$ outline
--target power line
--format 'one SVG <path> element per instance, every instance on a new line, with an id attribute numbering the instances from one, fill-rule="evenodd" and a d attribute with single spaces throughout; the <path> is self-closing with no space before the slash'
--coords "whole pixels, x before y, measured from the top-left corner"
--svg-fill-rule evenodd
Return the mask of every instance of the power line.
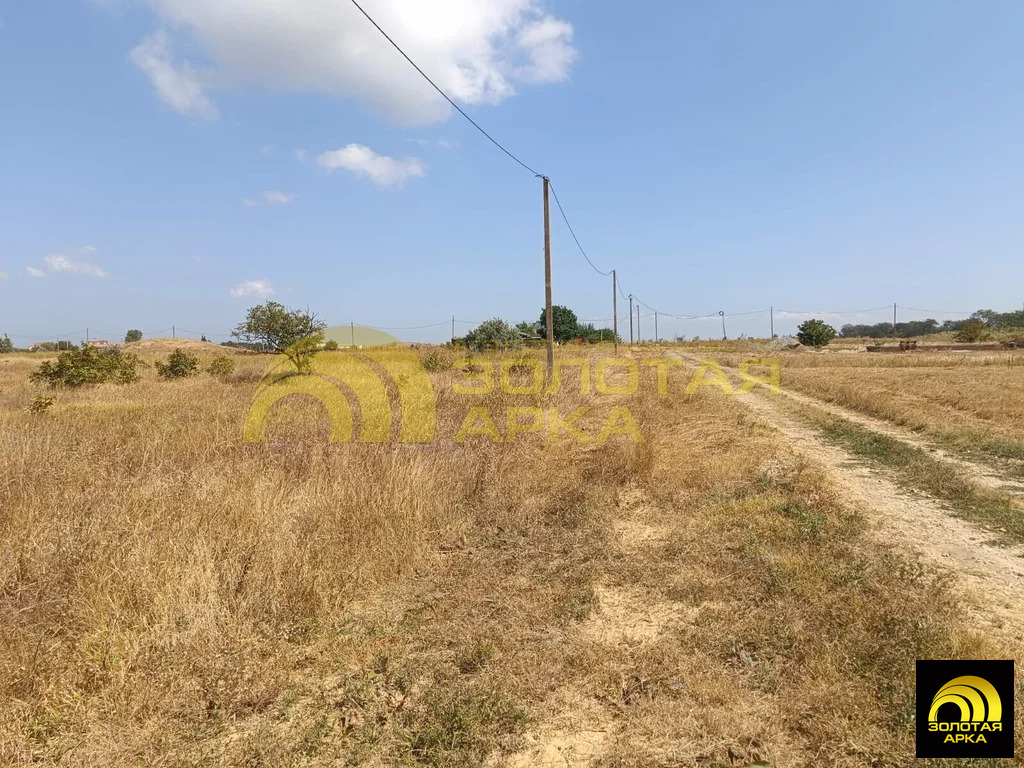
<path id="1" fill-rule="evenodd" d="M 445 100 L 465 118 L 483 135 L 503 152 L 521 166 L 535 176 L 543 176 L 521 160 L 494 138 L 475 121 L 428 76 L 362 7 L 356 0 L 351 0 L 353 4 L 388 41 Z"/>
<path id="2" fill-rule="evenodd" d="M 594 271 L 603 276 L 611 276 L 611 270 L 605 271 L 600 270 L 591 260 L 582 246 L 571 225 L 561 204 L 553 184 L 549 181 L 549 185 L 560 213 L 576 244 L 583 256 Z"/>

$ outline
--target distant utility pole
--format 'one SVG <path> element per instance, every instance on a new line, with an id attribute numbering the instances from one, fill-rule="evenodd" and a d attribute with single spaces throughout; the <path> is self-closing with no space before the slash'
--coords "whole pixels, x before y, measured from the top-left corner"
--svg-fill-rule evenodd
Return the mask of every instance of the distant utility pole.
<path id="1" fill-rule="evenodd" d="M 894 302 L 893 311 L 893 328 L 892 335 L 894 339 L 897 335 L 896 327 L 897 323 L 897 303 Z"/>
<path id="2" fill-rule="evenodd" d="M 638 304 L 636 309 L 637 315 L 637 344 L 641 343 L 642 339 L 640 320 L 641 320 L 641 305 Z"/>
<path id="3" fill-rule="evenodd" d="M 655 329 L 656 343 L 660 342 L 659 341 L 658 320 L 658 313 L 656 310 L 654 314 L 655 320 Z"/>
<path id="4" fill-rule="evenodd" d="M 553 368 L 553 354 L 554 334 L 552 304 L 551 236 L 550 231 L 549 184 L 549 179 L 545 176 L 543 180 L 544 235 L 545 261 L 545 294 L 547 345 L 547 364 L 548 376 L 552 376 Z"/>
<path id="5" fill-rule="evenodd" d="M 452 326 L 451 339 L 453 342 L 456 337 L 455 336 L 455 315 L 453 315 L 452 318 Z"/>
<path id="6" fill-rule="evenodd" d="M 773 305 L 770 309 L 770 339 L 775 339 L 774 330 L 774 322 Z"/>
<path id="7" fill-rule="evenodd" d="M 351 346 L 355 349 L 354 326 L 354 321 L 350 321 L 350 326 Z"/>
<path id="8" fill-rule="evenodd" d="M 613 285 L 613 338 L 615 353 L 617 356 L 617 279 L 616 270 L 612 269 Z"/>
<path id="9" fill-rule="evenodd" d="M 726 324 L 725 315 L 724 311 L 719 311 L 719 314 L 722 320 L 723 336 L 723 340 L 727 340 Z"/>
<path id="10" fill-rule="evenodd" d="M 633 309 L 633 297 L 631 293 L 629 297 L 630 307 L 629 311 L 630 315 L 630 346 L 632 347 L 634 342 Z"/>
<path id="11" fill-rule="evenodd" d="M 175 326 L 172 325 L 172 339 L 176 339 L 176 330 Z"/>
<path id="12" fill-rule="evenodd" d="M 89 341 L 89 330 L 90 329 L 86 328 L 85 335 L 86 345 L 88 345 Z"/>

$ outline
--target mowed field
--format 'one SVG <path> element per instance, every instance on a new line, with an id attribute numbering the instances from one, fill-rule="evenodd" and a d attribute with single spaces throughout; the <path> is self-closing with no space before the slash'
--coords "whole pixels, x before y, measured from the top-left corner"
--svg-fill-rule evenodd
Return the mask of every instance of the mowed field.
<path id="1" fill-rule="evenodd" d="M 264 445 L 242 441 L 243 424 L 262 372 L 273 359 L 239 354 L 236 374 L 165 382 L 148 368 L 136 384 L 50 392 L 27 380 L 40 358 L 0 355 L 0 765 L 356 766 L 903 766 L 913 763 L 916 658 L 1020 658 L 1018 637 L 977 619 L 986 604 L 951 570 L 920 556 L 908 542 L 876 534 L 887 509 L 850 497 L 833 469 L 802 452 L 745 398 L 712 386 L 685 393 L 696 364 L 664 348 L 624 353 L 637 363 L 637 392 L 600 395 L 569 365 L 559 392 L 462 394 L 467 379 L 486 380 L 493 355 L 467 361 L 446 350 L 421 349 L 436 397 L 437 436 L 429 444 L 327 444 L 328 420 L 322 405 L 300 397 L 278 405 Z M 850 354 L 782 355 L 782 385 L 865 410 L 899 395 L 903 408 L 871 411 L 941 438 L 971 434 L 969 446 L 1021 438 L 1020 404 L 1003 392 L 1024 370 L 1003 363 L 920 366 Z M 596 362 L 609 348 L 559 351 L 559 356 Z M 43 414 L 26 410 L 38 393 L 57 397 Z M 674 359 L 661 393 L 654 357 Z M 550 423 L 580 410 L 577 433 Z M 140 354 L 150 360 L 173 347 L 154 343 Z M 529 375 L 514 370 L 509 382 L 529 391 Z M 964 399 L 944 404 L 958 384 Z M 608 381 L 628 383 L 625 367 Z"/>

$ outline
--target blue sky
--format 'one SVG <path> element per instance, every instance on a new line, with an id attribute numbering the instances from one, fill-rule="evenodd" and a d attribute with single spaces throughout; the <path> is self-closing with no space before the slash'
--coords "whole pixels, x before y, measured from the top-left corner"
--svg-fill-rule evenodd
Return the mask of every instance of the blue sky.
<path id="1" fill-rule="evenodd" d="M 479 122 L 533 167 L 551 176 L 581 240 L 599 268 L 617 268 L 623 289 L 665 313 L 689 314 L 785 309 L 820 312 L 892 305 L 961 311 L 1024 306 L 1024 47 L 1020 43 L 1024 6 L 1018 2 L 650 2 L 637 5 L 573 0 L 366 0 L 364 5 Z M 501 316 L 511 321 L 536 318 L 544 300 L 540 184 L 446 107 L 345 0 L 0 0 L 0 329 L 21 344 L 88 327 L 93 337 L 120 337 L 129 326 L 153 333 L 174 326 L 220 339 L 263 297 L 317 310 L 329 323 L 400 327 Z M 611 317 L 611 281 L 592 272 L 557 217 L 553 223 L 555 300 L 590 320 Z M 661 335 L 717 335 L 718 322 L 661 320 Z M 729 334 L 767 334 L 766 314 L 731 317 Z M 891 319 L 889 310 L 829 317 L 836 324 Z M 410 340 L 445 340 L 449 327 L 395 332 Z M 801 317 L 779 315 L 776 331 L 792 330 Z M 629 333 L 622 301 L 620 330 Z M 901 310 L 901 320 L 926 316 Z"/>

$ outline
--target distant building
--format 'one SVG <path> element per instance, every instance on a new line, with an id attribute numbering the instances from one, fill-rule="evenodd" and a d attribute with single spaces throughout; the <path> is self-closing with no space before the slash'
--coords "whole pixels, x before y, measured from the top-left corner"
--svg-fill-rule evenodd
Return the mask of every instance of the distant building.
<path id="1" fill-rule="evenodd" d="M 88 346 L 102 349 L 111 347 L 116 345 L 106 340 L 97 339 L 95 340 L 88 340 Z"/>

